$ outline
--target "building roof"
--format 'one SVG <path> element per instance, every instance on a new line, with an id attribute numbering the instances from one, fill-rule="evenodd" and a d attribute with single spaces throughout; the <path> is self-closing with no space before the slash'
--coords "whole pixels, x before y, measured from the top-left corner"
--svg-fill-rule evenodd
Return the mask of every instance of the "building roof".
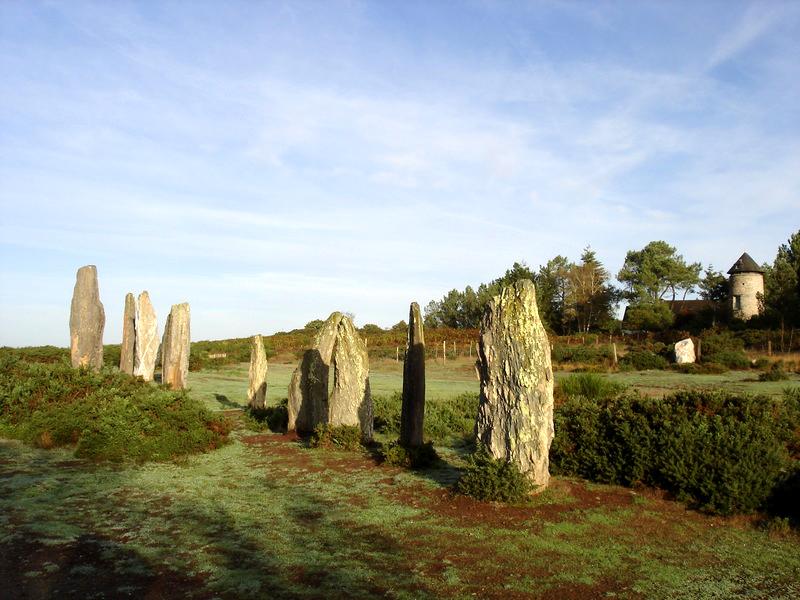
<path id="1" fill-rule="evenodd" d="M 728 274 L 732 274 L 752 272 L 764 273 L 764 270 L 756 264 L 754 260 L 745 252 L 734 264 L 728 272 Z"/>
<path id="2" fill-rule="evenodd" d="M 696 314 L 702 312 L 703 310 L 717 307 L 719 303 L 708 300 L 693 300 L 684 300 L 666 301 L 672 313 L 676 316 L 686 314 Z"/>

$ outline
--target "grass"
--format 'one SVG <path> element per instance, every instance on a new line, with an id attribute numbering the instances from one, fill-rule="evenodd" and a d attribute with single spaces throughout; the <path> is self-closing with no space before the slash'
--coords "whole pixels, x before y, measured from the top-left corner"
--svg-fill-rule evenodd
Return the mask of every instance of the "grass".
<path id="1" fill-rule="evenodd" d="M 718 375 L 688 374 L 668 370 L 663 371 L 620 372 L 598 375 L 611 382 L 623 384 L 652 396 L 661 397 L 680 389 L 718 389 L 739 393 L 754 393 L 779 396 L 786 387 L 800 386 L 800 376 L 792 373 L 787 381 L 759 382 L 757 371 L 732 371 Z M 217 370 L 191 373 L 189 379 L 190 395 L 202 401 L 213 410 L 243 409 L 247 405 L 248 364 L 242 363 Z M 433 401 L 451 398 L 462 393 L 479 391 L 479 382 L 475 374 L 472 359 L 462 357 L 443 364 L 430 359 L 426 365 L 426 398 Z M 373 395 L 388 395 L 402 391 L 402 362 L 386 359 L 371 362 L 370 386 Z M 276 363 L 269 364 L 268 379 L 267 404 L 277 404 L 287 396 L 288 385 L 296 363 Z M 565 371 L 555 373 L 557 381 L 568 378 L 573 374 Z"/>
<path id="2" fill-rule="evenodd" d="M 402 598 L 527 597 L 565 592 L 591 597 L 601 590 L 619 595 L 658 598 L 699 596 L 754 597 L 768 589 L 772 598 L 800 594 L 800 554 L 795 533 L 775 537 L 744 522 L 705 517 L 653 495 L 643 502 L 641 492 L 559 478 L 527 507 L 507 507 L 451 497 L 433 475 L 375 466 L 369 459 L 348 453 L 314 451 L 274 435 L 238 430 L 232 444 L 210 454 L 191 457 L 177 464 L 113 465 L 76 461 L 66 450 L 35 450 L 13 442 L 0 442 L 0 559 L 15 570 L 2 574 L 12 589 L 32 589 L 36 582 L 50 581 L 53 593 L 71 588 L 89 592 L 102 581 L 106 595 L 140 595 L 157 585 L 178 585 L 190 595 L 248 598 L 387 597 Z M 440 469 L 457 472 L 463 464 L 455 453 L 442 452 L 448 464 Z"/>
<path id="3" fill-rule="evenodd" d="M 312 450 L 283 436 L 237 429 L 230 444 L 214 452 L 169 463 L 123 464 L 95 463 L 74 459 L 69 449 L 36 449 L 0 439 L 0 574 L 8 597 L 133 597 L 308 598 L 328 597 L 455 598 L 603 597 L 688 598 L 692 597 L 789 598 L 800 596 L 800 538 L 792 530 L 757 528 L 754 519 L 709 517 L 691 511 L 653 491 L 585 483 L 573 478 L 554 477 L 551 486 L 526 505 L 502 506 L 451 495 L 449 491 L 465 464 L 460 451 L 449 447 L 436 448 L 443 460 L 435 469 L 413 472 L 377 466 L 367 457 L 349 453 Z M 217 411 L 242 407 L 246 404 L 247 364 L 190 375 L 191 395 Z M 479 388 L 468 360 L 428 365 L 429 399 L 436 400 Z M 402 371 L 394 361 L 375 361 L 371 376 L 373 393 L 386 394 L 402 389 Z M 276 404 L 284 397 L 294 365 L 275 363 L 269 369 L 268 403 Z M 666 372 L 654 390 L 701 382 L 707 377 Z M 733 383 L 761 392 L 765 384 L 734 379 Z M 641 374 L 639 383 L 653 383 L 649 374 Z"/>

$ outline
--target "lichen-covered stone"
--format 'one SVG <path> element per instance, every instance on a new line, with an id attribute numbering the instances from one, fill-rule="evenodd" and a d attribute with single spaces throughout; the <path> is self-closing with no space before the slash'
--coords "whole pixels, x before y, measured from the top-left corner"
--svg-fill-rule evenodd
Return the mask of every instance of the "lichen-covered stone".
<path id="1" fill-rule="evenodd" d="M 488 448 L 495 458 L 514 463 L 537 486 L 546 486 L 549 480 L 549 449 L 554 435 L 553 416 L 553 378 L 549 342 L 538 313 L 534 285 L 528 280 L 520 280 L 489 302 L 483 318 L 479 346 L 481 385 L 479 410 L 476 422 L 477 439 Z"/>
<path id="2" fill-rule="evenodd" d="M 96 266 L 90 265 L 79 268 L 77 273 L 70 313 L 70 345 L 71 363 L 73 367 L 84 366 L 100 369 L 103 363 L 103 335 L 105 323 L 105 315 L 104 308 L 99 296 L 99 289 Z"/>
<path id="3" fill-rule="evenodd" d="M 426 384 L 425 375 L 425 347 L 423 325 L 419 304 L 415 302 L 411 304 L 409 317 L 406 354 L 404 362 L 400 438 L 400 444 L 406 446 L 414 446 L 423 444 L 423 434 Z"/>
<path id="4" fill-rule="evenodd" d="M 696 360 L 696 356 L 694 344 L 692 338 L 687 338 L 676 343 L 674 348 L 675 358 L 675 362 L 678 364 L 694 363 Z"/>
<path id="5" fill-rule="evenodd" d="M 135 325 L 136 335 L 134 365 L 134 375 L 142 377 L 146 381 L 153 381 L 155 368 L 159 355 L 158 321 L 147 291 L 143 291 L 138 297 L 136 305 L 136 321 Z"/>
<path id="6" fill-rule="evenodd" d="M 288 429 L 304 433 L 312 433 L 316 425 L 328 423 L 328 396 L 329 374 L 338 327 L 343 315 L 338 312 L 333 312 L 314 337 L 311 347 L 305 351 L 301 363 L 292 375 L 288 391 Z"/>
<path id="7" fill-rule="evenodd" d="M 123 317 L 123 327 L 119 367 L 121 372 L 127 374 L 132 375 L 134 370 L 135 348 L 135 323 L 136 309 L 134 295 L 131 293 L 126 294 Z"/>
<path id="8" fill-rule="evenodd" d="M 333 355 L 334 379 L 332 392 L 329 401 L 329 409 L 328 422 L 332 425 L 358 425 L 364 438 L 371 439 L 373 434 L 373 406 L 369 383 L 369 362 L 366 344 L 359 336 L 349 317 L 343 317 L 338 325 Z"/>
<path id="9" fill-rule="evenodd" d="M 251 346 L 251 353 L 249 371 L 248 406 L 255 409 L 264 408 L 266 404 L 267 380 L 268 365 L 266 353 L 264 347 L 262 335 L 256 335 L 252 337 Z"/>
<path id="10" fill-rule="evenodd" d="M 187 386 L 190 351 L 190 310 L 188 302 L 173 305 L 165 327 L 164 338 L 162 344 L 162 383 L 170 386 L 174 389 L 182 389 Z"/>

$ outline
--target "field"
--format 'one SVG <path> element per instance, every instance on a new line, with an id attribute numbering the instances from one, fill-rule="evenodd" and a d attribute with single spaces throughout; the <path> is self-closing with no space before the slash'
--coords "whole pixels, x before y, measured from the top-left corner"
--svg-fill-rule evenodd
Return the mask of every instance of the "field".
<path id="1" fill-rule="evenodd" d="M 376 598 L 581 598 L 605 596 L 631 598 L 795 598 L 800 596 L 800 539 L 786 522 L 748 517 L 710 517 L 691 511 L 656 490 L 599 485 L 560 476 L 529 505 L 511 506 L 478 502 L 450 492 L 464 462 L 460 449 L 439 448 L 445 462 L 437 469 L 415 472 L 377 465 L 373 455 L 312 450 L 294 436 L 248 431 L 240 417 L 247 386 L 247 364 L 190 374 L 191 394 L 216 409 L 226 411 L 237 423 L 232 443 L 218 451 L 165 464 L 117 465 L 79 461 L 64 449 L 38 450 L 0 439 L 0 598 Z M 708 376 L 647 372 L 610 375 L 654 394 L 695 384 L 763 392 L 798 384 L 798 377 L 777 384 L 748 382 L 738 373 Z M 428 366 L 428 394 L 432 401 L 479 388 L 471 363 L 466 359 Z M 392 360 L 374 362 L 371 377 L 373 394 L 387 394 L 401 389 L 401 365 Z M 294 364 L 270 364 L 268 397 L 271 403 L 283 399 Z"/>

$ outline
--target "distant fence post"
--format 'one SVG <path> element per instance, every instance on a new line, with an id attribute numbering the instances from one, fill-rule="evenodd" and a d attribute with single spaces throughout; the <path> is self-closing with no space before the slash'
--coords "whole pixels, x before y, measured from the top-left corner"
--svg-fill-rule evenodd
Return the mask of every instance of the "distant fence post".
<path id="1" fill-rule="evenodd" d="M 612 344 L 613 352 L 613 361 L 614 365 L 618 365 L 618 359 L 616 342 Z"/>
<path id="2" fill-rule="evenodd" d="M 442 344 L 443 346 L 443 364 L 447 363 L 446 362 L 446 340 L 443 340 Z"/>

